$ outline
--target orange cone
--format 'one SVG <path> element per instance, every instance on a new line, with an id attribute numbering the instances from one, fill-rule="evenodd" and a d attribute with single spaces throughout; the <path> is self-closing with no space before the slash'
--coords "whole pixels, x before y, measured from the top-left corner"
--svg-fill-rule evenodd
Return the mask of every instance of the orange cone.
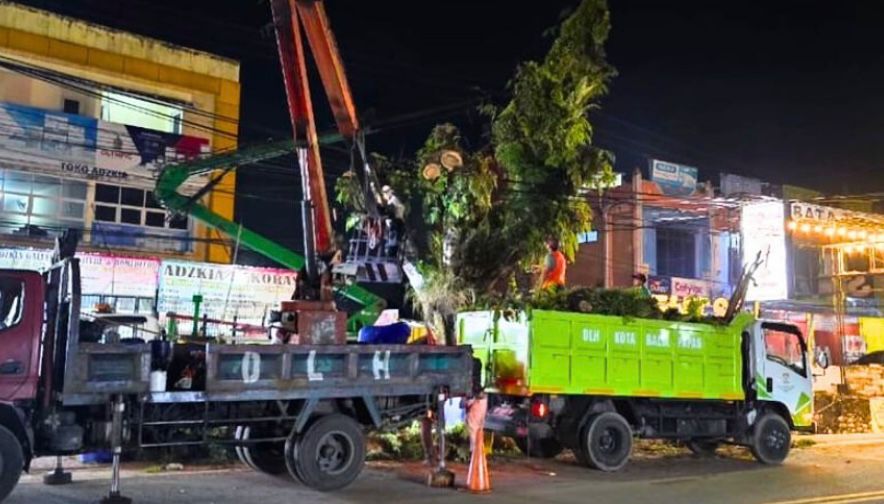
<path id="1" fill-rule="evenodd" d="M 476 493 L 491 492 L 491 476 L 488 472 L 488 461 L 485 457 L 485 441 L 483 431 L 479 430 L 476 434 L 476 441 L 472 447 L 472 454 L 470 457 L 470 471 L 467 475 L 467 487 L 470 491 Z"/>

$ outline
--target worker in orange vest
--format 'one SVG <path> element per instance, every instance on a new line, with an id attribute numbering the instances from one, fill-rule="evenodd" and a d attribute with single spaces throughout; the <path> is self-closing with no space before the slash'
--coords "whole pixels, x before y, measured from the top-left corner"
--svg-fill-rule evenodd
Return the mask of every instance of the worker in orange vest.
<path id="1" fill-rule="evenodd" d="M 546 245 L 549 252 L 541 273 L 541 288 L 546 289 L 552 287 L 564 287 L 566 275 L 566 260 L 564 254 L 558 249 L 560 248 L 558 239 L 551 237 L 547 239 Z"/>

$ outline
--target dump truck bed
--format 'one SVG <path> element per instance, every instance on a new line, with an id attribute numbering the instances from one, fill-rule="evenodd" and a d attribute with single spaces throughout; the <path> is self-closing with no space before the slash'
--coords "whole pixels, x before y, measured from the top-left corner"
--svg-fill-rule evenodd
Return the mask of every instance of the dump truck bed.
<path id="1" fill-rule="evenodd" d="M 751 317 L 741 316 L 728 326 L 566 312 L 534 310 L 529 317 L 524 313 L 515 320 L 495 319 L 493 311 L 459 313 L 457 324 L 459 342 L 473 346 L 475 357 L 483 362 L 485 388 L 498 393 L 526 396 L 539 393 L 735 400 L 743 399 L 741 341 L 742 330 L 751 321 Z"/>
<path id="2" fill-rule="evenodd" d="M 205 389 L 187 392 L 150 392 L 149 372 L 150 352 L 148 345 L 138 345 L 81 343 L 75 351 L 74 363 L 65 379 L 64 403 L 68 405 L 105 403 L 113 394 L 143 394 L 146 401 L 170 402 L 316 399 L 367 396 L 396 396 L 432 394 L 442 386 L 455 395 L 465 395 L 471 391 L 472 377 L 472 355 L 469 346 L 387 345 L 206 345 L 206 374 Z"/>

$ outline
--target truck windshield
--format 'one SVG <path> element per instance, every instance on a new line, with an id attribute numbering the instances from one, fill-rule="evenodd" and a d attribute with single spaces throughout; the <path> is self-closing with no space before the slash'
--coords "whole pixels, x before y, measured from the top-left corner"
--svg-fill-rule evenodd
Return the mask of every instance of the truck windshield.
<path id="1" fill-rule="evenodd" d="M 771 327 L 764 327 L 764 337 L 767 359 L 779 363 L 792 369 L 796 372 L 803 375 L 805 374 L 805 366 L 804 353 L 799 336 L 793 333 L 784 331 Z"/>

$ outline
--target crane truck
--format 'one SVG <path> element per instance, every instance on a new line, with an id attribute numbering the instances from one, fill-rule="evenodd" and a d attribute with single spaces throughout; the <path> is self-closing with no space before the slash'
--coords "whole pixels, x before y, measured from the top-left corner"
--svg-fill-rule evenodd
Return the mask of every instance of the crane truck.
<path id="1" fill-rule="evenodd" d="M 319 150 L 321 142 L 344 140 L 350 144 L 365 193 L 367 219 L 380 220 L 376 178 L 365 159 L 363 136 L 322 0 L 270 0 L 294 138 L 165 167 L 157 180 L 155 195 L 170 211 L 189 215 L 284 266 L 299 271 L 299 286 L 292 300 L 282 303 L 282 320 L 301 336 L 299 344 L 229 345 L 206 342 L 174 343 L 172 351 L 138 338 L 98 337 L 81 312 L 80 265 L 75 256 L 76 232 L 59 238 L 52 266 L 45 271 L 0 270 L 0 501 L 10 494 L 34 457 L 71 455 L 110 446 L 114 452 L 111 488 L 103 503 L 129 502 L 120 492 L 119 464 L 123 450 L 222 443 L 235 446 L 237 457 L 254 470 L 271 474 L 285 474 L 311 488 L 328 491 L 349 485 L 361 471 L 365 458 L 364 431 L 407 424 L 433 408 L 441 408 L 445 397 L 470 395 L 476 380 L 470 348 L 463 346 L 346 344 L 345 329 L 373 323 L 385 301 L 351 280 L 334 287 L 339 297 L 357 307 L 341 311 L 328 293 L 335 246 Z M 305 252 L 301 255 L 210 210 L 200 202 L 227 173 L 238 165 L 296 152 L 303 183 L 302 219 Z M 340 133 L 323 138 L 317 134 L 310 97 L 302 32 L 306 35 Z M 151 370 L 193 366 L 198 372 L 187 390 L 151 385 Z M 212 177 L 206 186 L 192 194 L 180 193 L 179 186 L 198 173 Z M 388 266 L 389 258 L 373 256 L 374 266 Z"/>

